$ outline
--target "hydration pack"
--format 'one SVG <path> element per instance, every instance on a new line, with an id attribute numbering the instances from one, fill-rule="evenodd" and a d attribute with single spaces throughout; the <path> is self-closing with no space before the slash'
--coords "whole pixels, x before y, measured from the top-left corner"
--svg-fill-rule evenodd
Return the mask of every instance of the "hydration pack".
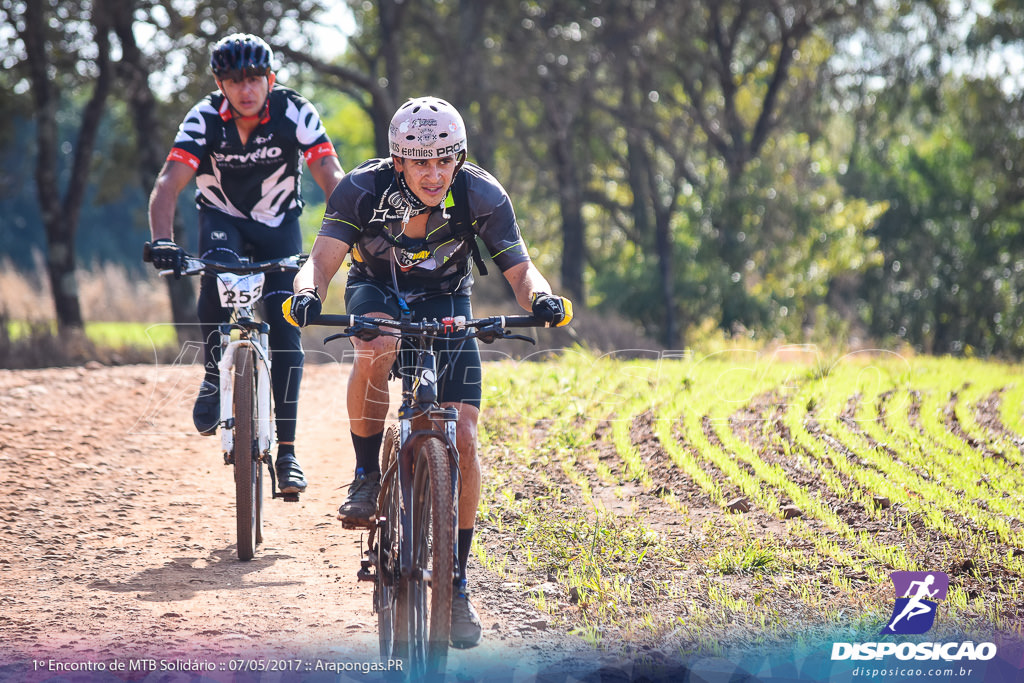
<path id="1" fill-rule="evenodd" d="M 360 215 L 364 233 L 372 237 L 380 235 L 394 246 L 404 249 L 413 249 L 449 237 L 429 238 L 414 240 L 403 236 L 393 237 L 386 228 L 386 221 L 374 218 L 375 205 L 388 190 L 395 178 L 394 166 L 390 158 L 382 161 L 375 169 L 375 192 L 372 200 L 362 202 L 360 206 Z M 453 205 L 448 208 L 449 217 L 448 224 L 452 237 L 468 243 L 472 259 L 482 276 L 488 274 L 479 250 L 476 233 L 469 212 L 466 173 L 457 173 L 450 189 Z"/>

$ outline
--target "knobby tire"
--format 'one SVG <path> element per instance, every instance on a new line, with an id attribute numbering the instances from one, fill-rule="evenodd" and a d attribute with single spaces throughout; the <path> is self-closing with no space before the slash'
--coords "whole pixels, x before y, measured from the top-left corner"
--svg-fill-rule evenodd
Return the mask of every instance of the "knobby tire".
<path id="1" fill-rule="evenodd" d="M 400 581 L 397 599 L 396 621 L 406 625 L 408 632 L 407 659 L 410 679 L 444 675 L 449 642 L 454 572 L 453 544 L 454 515 L 448 454 L 442 440 L 435 438 L 425 438 L 415 443 L 414 471 L 409 504 L 412 512 L 412 533 L 403 541 L 412 545 L 412 565 Z"/>
<path id="2" fill-rule="evenodd" d="M 252 349 L 243 346 L 238 349 L 234 368 L 233 407 L 234 426 L 233 449 L 234 473 L 236 493 L 237 551 L 240 560 L 245 561 L 253 558 L 256 545 L 262 540 L 260 513 L 262 474 L 257 452 L 255 399 L 256 393 L 254 355 Z"/>
<path id="3" fill-rule="evenodd" d="M 376 536 L 375 549 L 377 556 L 377 569 L 375 583 L 374 602 L 378 620 L 378 631 L 381 661 L 385 662 L 405 658 L 406 652 L 401 648 L 407 641 L 407 627 L 396 620 L 399 573 L 399 489 L 396 470 L 389 473 L 397 458 L 399 443 L 397 430 L 390 426 L 384 439 L 381 460 L 382 486 L 378 498 L 378 517 L 383 519 L 383 523 L 377 525 L 375 532 Z"/>

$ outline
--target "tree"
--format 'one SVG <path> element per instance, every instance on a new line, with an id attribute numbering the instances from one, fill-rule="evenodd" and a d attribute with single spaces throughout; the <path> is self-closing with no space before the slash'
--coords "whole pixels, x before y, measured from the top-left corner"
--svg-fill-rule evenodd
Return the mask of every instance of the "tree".
<path id="1" fill-rule="evenodd" d="M 75 236 L 91 165 L 96 137 L 113 79 L 110 51 L 108 11 L 104 0 L 85 5 L 78 11 L 78 4 L 39 0 L 4 8 L 23 46 L 24 60 L 36 113 L 36 186 L 47 242 L 47 271 L 53 294 L 59 331 L 66 332 L 84 327 L 76 284 Z M 84 104 L 74 146 L 70 175 L 62 190 L 57 163 L 60 145 L 57 114 L 62 95 L 84 82 L 92 84 L 92 93 Z M 91 58 L 83 57 L 90 49 L 95 51 Z M 92 43 L 81 38 L 92 34 Z"/>
<path id="2" fill-rule="evenodd" d="M 136 41 L 134 30 L 136 12 L 138 8 L 137 0 L 107 0 L 114 33 L 120 42 L 122 57 L 117 66 L 118 79 L 124 85 L 123 89 L 135 129 L 135 157 L 138 171 L 136 176 L 147 196 L 163 164 L 167 143 L 169 130 L 158 113 L 158 103 L 149 83 L 152 70 Z M 172 312 L 179 339 L 199 339 L 196 314 L 194 290 L 189 280 L 168 278 L 167 283 Z M 180 214 L 176 214 L 173 229 L 175 241 L 185 244 L 185 229 Z"/>
<path id="3" fill-rule="evenodd" d="M 604 9 L 595 42 L 601 61 L 596 100 L 604 115 L 594 120 L 588 134 L 607 144 L 586 200 L 606 211 L 635 248 L 617 250 L 644 265 L 621 262 L 621 267 L 642 272 L 658 284 L 642 289 L 660 311 L 659 329 L 665 344 L 673 347 L 686 327 L 710 314 L 709 303 L 717 307 L 718 325 L 726 330 L 765 327 L 779 314 L 798 313 L 820 295 L 823 283 L 855 260 L 829 264 L 821 246 L 845 232 L 838 228 L 854 215 L 804 211 L 802 202 L 813 195 L 826 208 L 842 201 L 841 192 L 818 173 L 814 142 L 826 127 L 828 111 L 818 104 L 833 39 L 854 27 L 868 9 L 841 2 L 788 4 L 737 2 L 693 2 L 615 4 Z M 793 265 L 793 259 L 773 246 L 796 243 L 808 246 L 808 261 L 816 261 L 815 287 L 783 286 L 779 274 Z M 621 301 L 621 279 L 606 271 L 615 264 L 603 262 L 605 272 L 595 277 L 601 299 L 636 310 L 645 303 Z M 866 226 L 860 224 L 848 239 L 857 242 Z M 858 212 L 859 217 L 869 220 L 872 212 Z"/>
<path id="4" fill-rule="evenodd" d="M 400 0 L 383 0 L 374 4 L 348 0 L 356 20 L 357 31 L 347 38 L 348 48 L 346 57 L 329 62 L 315 56 L 308 42 L 298 49 L 282 44 L 276 46 L 288 59 L 310 66 L 322 82 L 339 89 L 361 104 L 373 123 L 377 154 L 385 157 L 388 153 L 388 128 L 391 118 L 401 99 L 403 72 L 400 51 L 408 5 Z"/>
<path id="5" fill-rule="evenodd" d="M 1024 99 L 1002 73 L 979 70 L 1008 43 L 1020 40 L 1020 10 L 1007 3 L 995 2 L 988 18 L 974 20 L 970 3 L 954 14 L 946 4 L 919 2 L 884 20 L 864 44 L 865 57 L 856 71 L 851 70 L 836 98 L 852 111 L 852 139 L 843 184 L 848 194 L 889 205 L 874 230 L 885 262 L 867 272 L 859 287 L 864 320 L 875 337 L 903 341 L 927 352 L 1020 355 L 1024 350 L 1024 322 L 1018 294 L 1024 286 L 1023 234 L 1024 194 L 1016 172 L 1024 163 L 1020 132 L 1024 127 Z M 967 42 L 943 27 L 973 25 Z"/>

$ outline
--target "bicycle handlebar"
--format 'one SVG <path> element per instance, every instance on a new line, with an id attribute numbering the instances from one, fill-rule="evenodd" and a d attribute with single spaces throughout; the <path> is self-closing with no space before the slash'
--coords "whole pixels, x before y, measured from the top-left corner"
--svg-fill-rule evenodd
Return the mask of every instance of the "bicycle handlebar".
<path id="1" fill-rule="evenodd" d="M 308 325 L 315 325 L 337 327 L 350 327 L 360 324 L 379 327 L 388 327 L 401 332 L 444 331 L 445 322 L 436 320 L 406 321 L 401 320 L 354 315 L 323 314 L 310 321 Z M 459 330 L 467 328 L 479 328 L 500 323 L 502 327 L 545 327 L 547 323 L 531 315 L 515 315 L 493 316 L 488 318 L 470 319 L 459 316 L 452 318 L 452 324 Z"/>
<path id="2" fill-rule="evenodd" d="M 323 341 L 355 336 L 367 342 L 383 333 L 381 328 L 389 328 L 399 333 L 434 339 L 442 338 L 455 340 L 473 338 L 489 343 L 499 339 L 517 339 L 535 343 L 534 339 L 524 335 L 510 334 L 505 330 L 509 328 L 544 327 L 550 324 L 531 315 L 494 316 L 476 319 L 467 319 L 463 316 L 448 317 L 438 320 L 411 321 L 353 315 L 322 314 L 307 324 L 347 328 L 345 332 L 328 337 Z"/>
<path id="3" fill-rule="evenodd" d="M 308 257 L 305 253 L 286 257 L 251 263 L 240 263 L 230 264 L 186 255 L 185 268 L 181 271 L 180 275 L 194 275 L 209 272 L 231 273 L 239 275 L 245 275 L 260 272 L 270 272 L 274 271 L 297 272 Z M 152 262 L 152 246 L 150 242 L 145 242 L 143 250 L 143 262 Z M 174 274 L 173 270 L 160 271 L 161 275 Z"/>

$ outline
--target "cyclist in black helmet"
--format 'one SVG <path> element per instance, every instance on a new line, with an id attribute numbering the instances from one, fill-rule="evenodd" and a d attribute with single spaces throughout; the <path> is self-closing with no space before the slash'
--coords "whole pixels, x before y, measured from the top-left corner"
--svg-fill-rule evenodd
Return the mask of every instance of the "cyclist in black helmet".
<path id="1" fill-rule="evenodd" d="M 183 121 L 150 196 L 149 219 L 153 241 L 152 262 L 157 269 L 181 268 L 185 252 L 173 242 L 172 229 L 177 197 L 195 177 L 199 225 L 199 256 L 231 263 L 244 256 L 260 261 L 301 253 L 302 243 L 298 218 L 304 204 L 299 190 L 303 158 L 327 198 L 344 175 L 335 150 L 313 105 L 295 91 L 275 84 L 272 49 L 260 37 L 235 33 L 218 41 L 212 49 L 210 65 L 218 88 L 192 108 Z M 272 382 L 279 449 L 275 463 L 279 487 L 285 493 L 303 492 L 307 484 L 294 452 L 298 396 L 303 364 L 300 335 L 283 317 L 280 303 L 292 293 L 292 273 L 267 273 L 263 298 L 272 354 Z M 217 324 L 228 320 L 229 311 L 220 307 L 215 277 L 202 279 L 197 312 L 203 333 L 205 375 L 192 413 L 196 429 L 203 435 L 213 435 L 218 427 L 219 403 Z"/>
<path id="2" fill-rule="evenodd" d="M 484 169 L 466 160 L 467 139 L 464 121 L 453 105 L 434 96 L 409 100 L 395 112 L 389 128 L 390 159 L 371 159 L 350 172 L 331 195 L 321 228 L 305 265 L 295 277 L 290 316 L 301 326 L 320 312 L 328 284 L 349 254 L 352 260 L 345 291 L 346 313 L 396 319 L 407 309 L 417 319 L 464 315 L 472 318 L 470 299 L 473 262 L 482 267 L 476 242 L 478 236 L 513 290 L 520 305 L 555 327 L 568 324 L 573 316 L 571 302 L 555 294 L 528 254 L 509 197 L 499 182 Z M 458 569 L 452 603 L 451 642 L 456 648 L 477 646 L 482 636 L 481 623 L 468 597 L 466 568 L 472 540 L 481 484 L 477 445 L 477 425 L 482 394 L 480 356 L 475 339 L 467 341 L 454 353 L 442 342 L 435 346 L 449 361 L 444 377 L 438 377 L 441 404 L 459 411 L 457 439 L 461 483 L 458 516 Z M 397 350 L 394 336 L 381 336 L 370 342 L 352 338 L 356 351 L 348 387 L 347 402 L 356 461 L 355 476 L 338 516 L 348 526 L 372 526 L 380 484 L 379 454 L 388 406 L 387 378 Z"/>

